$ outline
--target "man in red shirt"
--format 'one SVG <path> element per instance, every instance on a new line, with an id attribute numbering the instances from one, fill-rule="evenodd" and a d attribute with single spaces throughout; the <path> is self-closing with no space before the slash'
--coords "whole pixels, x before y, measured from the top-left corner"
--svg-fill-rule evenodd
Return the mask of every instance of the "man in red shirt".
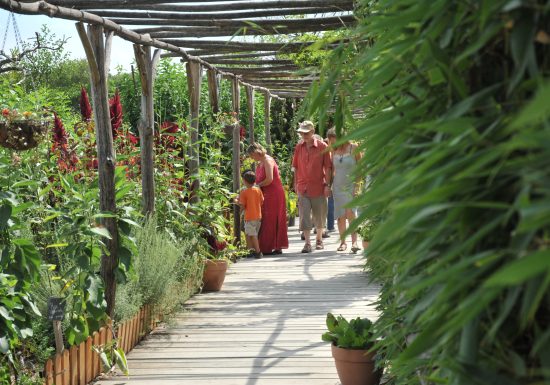
<path id="1" fill-rule="evenodd" d="M 302 253 L 310 253 L 312 249 L 310 241 L 310 233 L 314 224 L 317 231 L 316 238 L 316 249 L 320 250 L 324 248 L 322 240 L 323 228 L 327 213 L 327 197 L 331 194 L 332 172 L 332 164 L 331 155 L 327 148 L 327 144 L 315 137 L 315 127 L 311 121 L 305 121 L 299 124 L 298 132 L 303 140 L 295 148 L 292 165 L 295 174 L 296 190 L 301 208 L 300 215 L 301 228 L 304 234 L 305 244 Z M 311 220 L 313 216 L 313 225 Z"/>

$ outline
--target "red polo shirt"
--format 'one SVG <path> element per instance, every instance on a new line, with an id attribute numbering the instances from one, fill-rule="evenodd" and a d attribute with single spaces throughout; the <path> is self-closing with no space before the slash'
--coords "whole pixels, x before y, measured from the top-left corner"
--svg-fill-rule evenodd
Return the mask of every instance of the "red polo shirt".
<path id="1" fill-rule="evenodd" d="M 332 161 L 330 152 L 326 150 L 327 144 L 314 138 L 312 146 L 308 148 L 306 142 L 298 143 L 295 148 L 292 165 L 295 170 L 296 182 L 296 189 L 298 194 L 314 198 L 324 195 L 324 188 L 327 183 L 326 175 L 331 175 L 332 171 Z"/>

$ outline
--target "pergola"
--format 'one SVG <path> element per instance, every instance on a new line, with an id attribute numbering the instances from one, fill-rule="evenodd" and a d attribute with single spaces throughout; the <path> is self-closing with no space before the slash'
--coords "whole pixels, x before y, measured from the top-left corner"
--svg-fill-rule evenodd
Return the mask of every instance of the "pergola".
<path id="1" fill-rule="evenodd" d="M 253 119 L 255 91 L 264 94 L 266 140 L 269 151 L 271 146 L 269 114 L 271 99 L 276 98 L 302 98 L 317 75 L 315 71 L 301 72 L 291 61 L 277 58 L 278 54 L 299 52 L 314 43 L 309 41 L 290 43 L 258 42 L 241 36 L 283 35 L 334 30 L 354 24 L 353 0 L 240 0 L 228 1 L 204 0 L 200 2 L 176 0 L 68 0 L 32 1 L 0 0 L 0 8 L 23 14 L 41 14 L 56 18 L 74 20 L 87 57 L 90 69 L 99 166 L 100 210 L 116 213 L 114 174 L 116 162 L 110 125 L 108 102 L 108 76 L 112 40 L 115 35 L 134 44 L 135 57 L 140 75 L 142 95 L 141 119 L 139 125 L 142 179 L 142 201 L 144 214 L 154 213 L 153 142 L 154 125 L 153 102 L 153 90 L 156 68 L 161 56 L 179 57 L 186 64 L 190 101 L 190 128 L 191 138 L 189 172 L 196 175 L 199 165 L 198 145 L 199 103 L 202 74 L 206 69 L 210 102 L 214 112 L 219 112 L 219 87 L 221 79 L 229 79 L 232 87 L 232 110 L 238 114 L 240 109 L 240 87 L 245 86 L 249 111 L 249 140 L 254 141 Z M 112 236 L 107 242 L 109 255 L 102 255 L 102 275 L 106 284 L 107 314 L 112 315 L 115 290 L 114 270 L 117 264 L 118 234 L 115 218 L 103 218 L 103 224 Z M 233 132 L 233 190 L 238 191 L 240 187 L 239 127 L 235 125 Z M 240 237 L 239 208 L 234 206 L 234 225 L 236 238 Z M 335 43 L 326 45 L 322 48 L 329 50 L 335 47 Z M 191 189 L 200 188 L 196 182 Z M 291 15 L 301 15 L 295 18 L 286 18 Z"/>

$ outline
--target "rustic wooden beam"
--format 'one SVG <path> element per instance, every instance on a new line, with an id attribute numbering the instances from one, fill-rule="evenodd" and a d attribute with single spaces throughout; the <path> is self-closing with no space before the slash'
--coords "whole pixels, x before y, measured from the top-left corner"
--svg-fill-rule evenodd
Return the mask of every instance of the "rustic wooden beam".
<path id="1" fill-rule="evenodd" d="M 314 25 L 337 25 L 341 27 L 356 21 L 355 17 L 351 15 L 343 15 L 336 17 L 322 17 L 303 19 L 256 19 L 236 20 L 229 18 L 224 18 L 219 14 L 209 14 L 210 18 L 179 18 L 177 14 L 165 14 L 171 17 L 164 17 L 152 18 L 142 16 L 138 18 L 144 25 L 156 21 L 153 19 L 164 20 L 178 20 L 178 24 L 172 26 L 168 25 L 161 27 L 150 27 L 134 29 L 134 31 L 141 34 L 145 33 L 174 32 L 186 31 L 185 27 L 195 26 L 210 27 L 262 29 L 271 27 L 276 28 L 292 28 L 296 30 Z M 120 19 L 124 23 L 124 19 Z"/>
<path id="2" fill-rule="evenodd" d="M 277 55 L 277 51 L 257 52 L 252 53 L 236 54 L 230 54 L 220 55 L 218 50 L 187 50 L 186 52 L 190 55 L 201 56 L 204 60 L 208 61 L 211 59 L 238 59 L 247 58 L 270 57 L 274 57 Z M 163 53 L 163 57 L 179 57 L 182 55 L 172 52 L 164 54 Z M 202 52 L 201 54 L 197 54 L 198 51 Z M 184 57 L 182 60 L 186 60 Z"/>
<path id="3" fill-rule="evenodd" d="M 144 12 L 130 11 L 94 10 L 92 13 L 102 17 L 115 18 L 126 18 L 130 20 L 141 20 L 143 24 L 147 24 L 146 20 L 152 19 L 188 21 L 197 20 L 207 20 L 211 21 L 216 20 L 247 19 L 251 19 L 251 22 L 265 22 L 269 20 L 255 19 L 257 18 L 292 15 L 300 15 L 307 13 L 307 9 L 298 8 L 300 9 L 280 9 L 270 10 L 248 11 L 225 13 L 189 13 L 167 12 L 160 12 L 148 11 Z M 348 14 L 340 16 L 334 18 L 341 19 L 342 23 L 355 21 L 355 16 Z M 315 18 L 309 19 L 294 19 L 295 24 L 306 24 L 311 21 L 314 22 Z M 318 9 L 314 14 L 327 13 L 327 9 Z M 282 23 L 286 20 L 276 20 Z M 293 21 L 291 19 L 286 21 Z"/>
<path id="4" fill-rule="evenodd" d="M 290 79 L 257 79 L 251 82 L 253 85 L 266 86 L 271 86 L 271 87 L 279 85 L 289 85 L 287 86 L 294 85 L 299 86 L 308 87 L 312 84 L 312 80 Z"/>
<path id="5" fill-rule="evenodd" d="M 334 23 L 332 24 L 311 24 L 302 26 L 288 27 L 283 26 L 279 27 L 275 26 L 273 27 L 269 26 L 264 28 L 255 26 L 237 27 L 215 27 L 211 26 L 203 27 L 176 27 L 181 31 L 177 32 L 168 31 L 166 32 L 151 32 L 151 36 L 157 38 L 173 38 L 184 39 L 193 37 L 196 38 L 215 37 L 254 36 L 279 35 L 287 35 L 293 33 L 318 32 L 331 31 L 343 28 L 343 24 Z M 351 25 L 347 24 L 348 28 Z"/>
<path id="6" fill-rule="evenodd" d="M 268 66 L 250 67 L 217 67 L 221 70 L 225 72 L 230 72 L 236 74 L 246 73 L 251 72 L 260 72 L 283 71 L 297 71 L 301 68 L 293 64 L 289 65 L 277 65 L 266 67 Z"/>
<path id="7" fill-rule="evenodd" d="M 211 107 L 214 114 L 218 114 L 220 112 L 219 103 L 219 97 L 220 93 L 219 93 L 221 77 L 216 72 L 212 70 L 208 70 L 207 73 L 208 84 L 209 98 Z"/>
<path id="8" fill-rule="evenodd" d="M 264 120 L 265 132 L 267 152 L 270 155 L 274 154 L 273 153 L 271 137 L 270 124 L 270 117 L 271 97 L 268 93 L 264 93 Z"/>
<path id="9" fill-rule="evenodd" d="M 28 3 L 22 3 L 15 0 L 0 0 L 0 8 L 13 12 L 24 14 L 44 14 L 50 17 L 79 21 L 101 26 L 106 29 L 112 31 L 117 35 L 125 40 L 135 43 L 152 46 L 169 51 L 177 53 L 188 59 L 197 61 L 206 68 L 213 69 L 219 72 L 216 68 L 199 57 L 189 55 L 186 50 L 163 41 L 138 34 L 134 32 L 124 28 L 110 20 L 102 18 L 98 16 L 88 12 L 52 5 L 43 1 Z M 220 73 L 224 76 L 230 74 Z M 173 1 L 166 1 L 167 3 Z"/>
<path id="10" fill-rule="evenodd" d="M 253 66 L 270 65 L 291 65 L 295 63 L 291 60 L 284 59 L 284 60 L 271 59 L 259 60 L 247 60 L 213 59 L 208 59 L 209 64 L 237 65 L 249 65 Z"/>
<path id="11" fill-rule="evenodd" d="M 266 72 L 254 71 L 250 71 L 240 75 L 241 78 L 245 81 L 251 78 L 251 81 L 264 78 L 304 78 L 311 75 L 318 75 L 316 74 L 303 74 L 296 72 Z"/>
<path id="12" fill-rule="evenodd" d="M 232 160 L 233 192 L 237 194 L 240 190 L 240 126 L 237 122 L 233 128 L 233 132 L 232 139 L 233 143 Z M 239 81 L 235 76 L 231 80 L 231 86 L 232 106 L 233 112 L 235 112 L 238 120 L 240 108 L 240 92 Z M 234 229 L 234 243 L 239 246 L 241 239 L 240 205 L 233 203 Z"/>
<path id="13" fill-rule="evenodd" d="M 188 3 L 196 4 L 198 2 L 195 0 L 92 0 L 49 0 L 53 4 L 68 7 L 80 7 L 85 5 L 94 4 L 95 7 L 99 7 L 108 6 L 114 4 L 126 5 L 139 4 L 147 5 L 156 4 L 181 3 L 187 4 Z M 205 3 L 214 2 L 219 3 L 224 2 L 219 0 L 202 0 L 201 3 Z M 232 0 L 232 2 L 241 2 L 245 3 L 249 0 Z"/>
<path id="14" fill-rule="evenodd" d="M 142 211 L 144 215 L 152 215 L 155 210 L 155 192 L 154 169 L 154 107 L 153 100 L 154 82 L 156 71 L 160 56 L 160 49 L 155 50 L 154 56 L 151 56 L 151 47 L 134 44 L 134 50 L 135 56 L 141 81 L 142 96 L 141 97 L 141 118 L 138 124 L 138 129 L 140 137 L 140 150 L 142 189 Z"/>
<path id="15" fill-rule="evenodd" d="M 282 0 L 226 2 L 219 2 L 219 4 L 160 4 L 153 2 L 144 3 L 129 1 L 114 1 L 105 2 L 89 1 L 86 4 L 79 4 L 77 8 L 90 10 L 99 8 L 104 9 L 137 9 L 145 11 L 191 12 L 220 12 L 256 9 L 311 8 L 311 9 L 320 8 L 327 9 L 333 12 L 337 12 L 353 9 L 353 0 L 332 0 L 328 2 L 325 0 Z M 50 3 L 60 5 L 64 4 L 57 4 L 60 0 L 51 0 Z"/>
<path id="16" fill-rule="evenodd" d="M 190 104 L 190 131 L 189 162 L 189 171 L 192 182 L 190 196 L 190 202 L 194 203 L 198 202 L 198 191 L 200 187 L 199 172 L 199 125 L 200 103 L 200 93 L 202 69 L 199 63 L 191 61 L 186 63 L 188 87 L 189 88 Z"/>
<path id="17" fill-rule="evenodd" d="M 106 59 L 109 55 L 105 52 L 104 28 L 100 25 L 90 25 L 88 34 L 83 34 L 84 27 L 82 23 L 78 23 L 77 28 L 80 37 L 85 48 L 85 52 L 89 63 L 90 71 L 96 71 L 91 75 L 92 81 L 92 91 L 98 163 L 99 185 L 99 207 L 101 211 L 116 214 L 116 194 L 114 177 L 116 162 L 116 156 L 114 151 L 108 99 L 108 76 L 108 66 L 106 66 Z M 105 297 L 107 304 L 106 312 L 110 317 L 114 317 L 114 310 L 116 294 L 116 286 L 115 271 L 118 266 L 118 231 L 116 217 L 102 217 L 100 220 L 103 227 L 109 231 L 110 237 L 104 240 L 108 250 L 102 254 L 100 271 L 105 285 Z"/>
<path id="18" fill-rule="evenodd" d="M 275 35 L 310 32 L 321 32 L 325 31 L 338 30 L 345 26 L 340 23 L 332 23 L 330 24 L 311 24 L 303 26 L 268 26 L 264 27 L 248 25 L 240 27 L 236 26 L 224 27 L 209 26 L 197 27 L 190 26 L 184 27 L 165 27 L 168 28 L 177 28 L 179 31 L 151 32 L 151 36 L 157 38 L 191 38 L 222 37 L 245 36 L 256 36 Z M 116 19 L 122 24 L 125 24 L 123 20 Z M 192 22 L 192 24 L 197 24 L 200 22 Z M 347 27 L 352 26 L 348 22 Z M 136 31 L 144 32 L 136 29 Z"/>
<path id="19" fill-rule="evenodd" d="M 276 95 L 282 98 L 300 98 L 300 99 L 304 98 L 307 94 L 306 93 L 302 93 L 290 92 L 282 91 L 278 93 L 274 93 L 274 95 Z"/>
<path id="20" fill-rule="evenodd" d="M 254 97 L 254 89 L 252 86 L 248 85 L 246 88 L 247 103 L 249 115 L 248 114 L 249 138 L 250 144 L 254 143 L 255 142 L 254 131 L 254 116 L 255 112 Z"/>

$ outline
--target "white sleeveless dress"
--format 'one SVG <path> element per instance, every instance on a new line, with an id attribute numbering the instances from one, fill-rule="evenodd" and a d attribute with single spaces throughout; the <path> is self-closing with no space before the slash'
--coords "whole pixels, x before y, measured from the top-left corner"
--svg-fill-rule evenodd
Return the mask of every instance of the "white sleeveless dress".
<path id="1" fill-rule="evenodd" d="M 334 217 L 337 218 L 344 216 L 346 207 L 345 207 L 353 198 L 354 179 L 353 174 L 356 164 L 355 156 L 351 152 L 351 145 L 348 153 L 342 155 L 333 153 L 334 180 L 332 186 L 332 193 L 334 201 Z M 351 210 L 357 215 L 356 207 Z"/>

